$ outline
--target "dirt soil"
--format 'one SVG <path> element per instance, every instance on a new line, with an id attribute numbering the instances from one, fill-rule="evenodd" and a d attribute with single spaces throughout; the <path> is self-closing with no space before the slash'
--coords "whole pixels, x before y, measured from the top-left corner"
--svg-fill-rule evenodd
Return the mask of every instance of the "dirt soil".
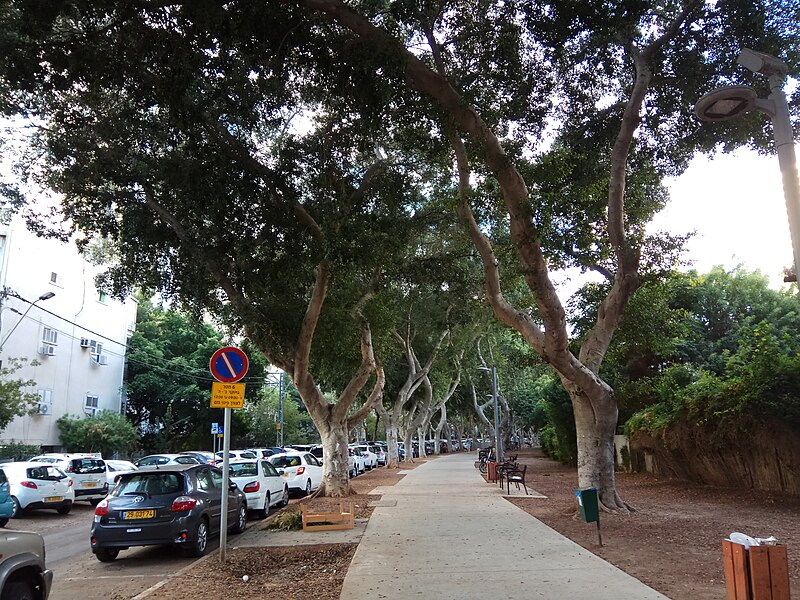
<path id="1" fill-rule="evenodd" d="M 800 596 L 800 498 L 747 490 L 725 489 L 662 479 L 646 474 L 617 473 L 618 489 L 622 498 L 636 510 L 629 515 L 600 514 L 603 548 L 598 545 L 596 525 L 584 523 L 575 518 L 577 479 L 576 470 L 547 459 L 537 450 L 520 451 L 519 462 L 528 465 L 529 485 L 549 499 L 512 498 L 514 503 L 570 539 L 674 600 L 718 600 L 725 597 L 721 541 L 737 530 L 754 537 L 775 536 L 788 550 L 790 579 L 793 596 Z"/>
<path id="2" fill-rule="evenodd" d="M 670 481 L 643 474 L 617 474 L 618 488 L 623 499 L 636 509 L 629 515 L 601 514 L 603 547 L 598 546 L 596 524 L 586 524 L 577 519 L 574 493 L 577 488 L 577 471 L 547 459 L 537 449 L 519 451 L 519 463 L 528 465 L 528 485 L 548 498 L 544 499 L 514 497 L 510 501 L 572 540 L 674 600 L 718 600 L 725 597 L 721 542 L 732 532 L 739 531 L 755 537 L 774 536 L 788 547 L 791 590 L 800 598 L 800 498 L 742 490 L 714 488 L 690 483 Z M 289 600 L 338 600 L 346 572 L 356 548 L 353 544 L 306 546 L 231 549 L 227 564 L 205 559 L 149 597 L 158 600 L 176 600 L 194 597 L 221 597 L 244 599 L 271 597 Z M 368 518 L 372 511 L 367 502 L 381 497 L 367 494 L 378 486 L 392 485 L 404 477 L 381 468 L 352 480 L 357 518 Z M 301 500 L 319 511 L 339 506 L 337 499 L 312 498 Z M 285 510 L 299 510 L 296 501 Z M 413 469 L 422 462 L 404 466 Z M 250 581 L 241 580 L 246 573 Z"/>

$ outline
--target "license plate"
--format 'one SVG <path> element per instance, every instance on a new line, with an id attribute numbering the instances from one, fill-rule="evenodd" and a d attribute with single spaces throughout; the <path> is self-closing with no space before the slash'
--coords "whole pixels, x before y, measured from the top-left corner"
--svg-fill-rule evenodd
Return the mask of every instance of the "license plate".
<path id="1" fill-rule="evenodd" d="M 134 510 L 132 511 L 124 511 L 122 514 L 122 518 L 126 520 L 137 519 L 147 519 L 155 517 L 155 510 Z"/>
<path id="2" fill-rule="evenodd" d="M 95 482 L 86 482 L 85 485 L 85 487 L 97 487 L 98 484 Z"/>
<path id="3" fill-rule="evenodd" d="M 64 499 L 63 498 L 62 496 L 55 496 L 51 497 L 46 497 L 44 498 L 44 502 L 60 502 Z"/>

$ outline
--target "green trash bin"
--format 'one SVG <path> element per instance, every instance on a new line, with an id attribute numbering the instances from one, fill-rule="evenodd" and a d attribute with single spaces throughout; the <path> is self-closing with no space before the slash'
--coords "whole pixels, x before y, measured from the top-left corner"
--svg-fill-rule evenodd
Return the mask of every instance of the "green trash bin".
<path id="1" fill-rule="evenodd" d="M 583 521 L 588 523 L 593 522 L 599 522 L 598 495 L 598 490 L 595 488 L 588 488 L 590 489 L 579 490 L 575 492 L 576 497 L 580 512 L 580 515 Z"/>

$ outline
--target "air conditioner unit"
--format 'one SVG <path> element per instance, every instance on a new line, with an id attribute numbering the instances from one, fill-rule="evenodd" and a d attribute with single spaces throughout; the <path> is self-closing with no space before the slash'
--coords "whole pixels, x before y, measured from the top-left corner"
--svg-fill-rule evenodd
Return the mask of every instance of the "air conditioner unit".
<path id="1" fill-rule="evenodd" d="M 108 357 L 103 354 L 99 354 L 101 355 L 96 355 L 95 360 L 98 365 L 100 365 L 104 366 L 108 364 Z"/>
<path id="2" fill-rule="evenodd" d="M 55 356 L 55 346 L 48 344 L 43 344 L 39 349 L 39 354 L 46 356 Z"/>
<path id="3" fill-rule="evenodd" d="M 90 340 L 87 338 L 81 338 L 80 340 L 80 344 L 81 348 L 89 348 L 90 346 Z"/>
<path id="4" fill-rule="evenodd" d="M 39 403 L 38 406 L 38 414 L 43 415 L 49 414 L 50 410 L 50 405 L 47 403 Z"/>

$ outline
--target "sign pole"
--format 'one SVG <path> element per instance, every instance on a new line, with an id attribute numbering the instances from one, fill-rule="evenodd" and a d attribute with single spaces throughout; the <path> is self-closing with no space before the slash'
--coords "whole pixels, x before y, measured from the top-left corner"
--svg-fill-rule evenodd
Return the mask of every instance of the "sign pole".
<path id="1" fill-rule="evenodd" d="M 220 531 L 220 559 L 222 563 L 226 563 L 227 529 L 228 525 L 229 473 L 230 428 L 231 418 L 231 408 L 224 408 L 224 415 L 223 446 L 223 463 L 222 474 L 223 482 Z"/>

